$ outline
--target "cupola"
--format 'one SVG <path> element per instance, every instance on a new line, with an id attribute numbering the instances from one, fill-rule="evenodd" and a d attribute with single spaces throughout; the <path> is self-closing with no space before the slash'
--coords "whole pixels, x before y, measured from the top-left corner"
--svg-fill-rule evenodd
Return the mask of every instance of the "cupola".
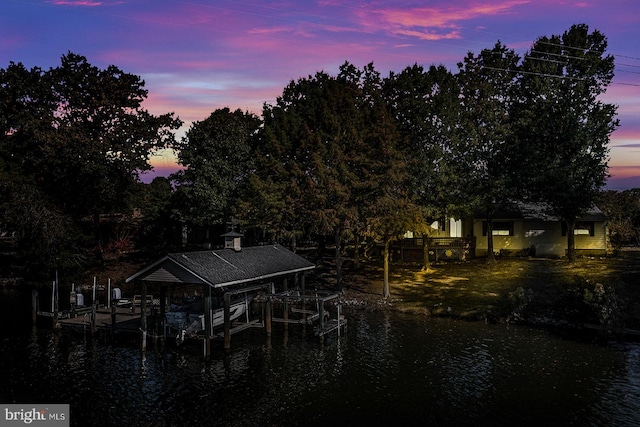
<path id="1" fill-rule="evenodd" d="M 224 248 L 232 249 L 235 251 L 241 251 L 241 239 L 243 235 L 235 230 L 236 224 L 235 220 L 231 220 L 233 221 L 227 223 L 227 227 L 229 231 L 221 235 L 224 239 Z"/>

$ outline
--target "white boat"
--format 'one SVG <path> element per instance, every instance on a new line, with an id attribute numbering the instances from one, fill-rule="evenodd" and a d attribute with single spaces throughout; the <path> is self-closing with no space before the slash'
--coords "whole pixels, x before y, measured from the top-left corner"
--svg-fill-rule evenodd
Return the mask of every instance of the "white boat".
<path id="1" fill-rule="evenodd" d="M 196 318 L 190 321 L 189 325 L 181 329 L 176 338 L 177 342 L 180 343 L 187 337 L 191 337 L 197 335 L 197 333 L 204 330 L 205 326 L 204 314 L 198 314 Z M 251 299 L 250 297 L 234 303 L 230 305 L 230 321 L 232 322 L 236 320 L 246 313 L 248 314 L 248 306 Z M 211 310 L 212 328 L 223 325 L 224 321 L 224 308 L 218 308 L 220 309 Z"/>

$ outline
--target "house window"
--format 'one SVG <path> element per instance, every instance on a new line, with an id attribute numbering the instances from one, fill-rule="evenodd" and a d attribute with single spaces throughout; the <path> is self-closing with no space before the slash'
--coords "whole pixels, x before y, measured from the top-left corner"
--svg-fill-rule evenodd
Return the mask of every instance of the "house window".
<path id="1" fill-rule="evenodd" d="M 594 236 L 595 228 L 595 223 L 593 222 L 578 222 L 575 227 L 574 234 L 577 235 L 585 235 Z"/>
<path id="2" fill-rule="evenodd" d="M 582 222 L 576 222 L 574 231 L 574 235 L 594 236 L 595 232 L 595 222 L 584 221 Z M 562 235 L 565 236 L 567 235 L 567 228 L 566 223 L 563 223 L 562 228 Z"/>
<path id="3" fill-rule="evenodd" d="M 492 235 L 497 236 L 514 236 L 514 225 L 513 221 L 494 221 L 493 226 Z M 487 236 L 487 222 L 483 220 L 483 236 Z"/>

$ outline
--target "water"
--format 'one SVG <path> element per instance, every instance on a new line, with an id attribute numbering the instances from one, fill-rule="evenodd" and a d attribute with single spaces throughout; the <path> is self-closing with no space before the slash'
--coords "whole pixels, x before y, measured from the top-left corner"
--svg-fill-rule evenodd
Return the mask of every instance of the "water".
<path id="1" fill-rule="evenodd" d="M 348 311 L 349 326 L 345 337 L 330 337 L 322 343 L 315 337 L 304 336 L 294 327 L 286 335 L 282 325 L 274 325 L 272 339 L 267 341 L 264 330 L 256 329 L 233 335 L 230 352 L 223 352 L 221 343 L 214 343 L 214 354 L 204 363 L 200 346 L 154 350 L 152 344 L 144 357 L 135 343 L 105 343 L 87 336 L 53 332 L 46 328 L 29 326 L 30 296 L 21 296 L 11 289 L 1 291 L 0 314 L 3 325 L 0 336 L 0 401 L 4 403 L 70 403 L 73 426 L 233 426 L 424 425 L 527 426 L 551 425 L 640 426 L 640 344 L 611 344 L 604 346 L 562 339 L 544 331 L 503 325 L 489 325 L 392 313 Z"/>

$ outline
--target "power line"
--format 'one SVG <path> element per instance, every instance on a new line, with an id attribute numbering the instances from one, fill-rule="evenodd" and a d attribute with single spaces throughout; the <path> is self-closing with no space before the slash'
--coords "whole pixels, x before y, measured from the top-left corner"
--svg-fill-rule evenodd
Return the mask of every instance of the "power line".
<path id="1" fill-rule="evenodd" d="M 583 81 L 587 79 L 585 78 L 568 76 L 564 75 L 551 74 L 526 71 L 518 70 L 505 69 L 503 68 L 486 66 L 482 66 L 481 68 L 495 71 L 501 71 L 521 74 L 526 75 L 531 75 L 543 77 L 546 77 L 562 79 Z"/>

